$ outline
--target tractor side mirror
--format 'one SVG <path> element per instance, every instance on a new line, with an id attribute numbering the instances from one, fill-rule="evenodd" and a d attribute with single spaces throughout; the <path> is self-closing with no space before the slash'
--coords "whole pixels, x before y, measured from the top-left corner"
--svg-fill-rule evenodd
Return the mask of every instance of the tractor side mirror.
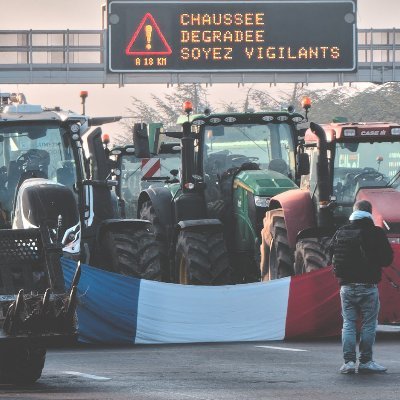
<path id="1" fill-rule="evenodd" d="M 31 126 L 29 127 L 29 131 L 27 134 L 28 138 L 32 140 L 33 140 L 45 137 L 46 135 L 46 129 L 42 129 L 44 128 L 41 126 Z"/>
<path id="2" fill-rule="evenodd" d="M 135 150 L 135 154 L 137 158 L 150 158 L 150 154 L 149 141 L 147 130 L 147 125 L 143 123 L 135 123 L 133 127 L 133 141 Z"/>
<path id="3" fill-rule="evenodd" d="M 310 172 L 310 164 L 309 155 L 306 153 L 298 153 L 297 156 L 297 167 L 298 175 L 302 176 L 304 175 L 308 175 Z"/>

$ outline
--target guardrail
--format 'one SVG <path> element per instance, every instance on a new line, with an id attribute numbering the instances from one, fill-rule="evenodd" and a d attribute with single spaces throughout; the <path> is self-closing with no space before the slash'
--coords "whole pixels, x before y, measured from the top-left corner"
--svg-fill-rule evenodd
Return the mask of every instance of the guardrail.
<path id="1" fill-rule="evenodd" d="M 0 83 L 36 83 L 40 84 L 57 83 L 79 83 L 116 84 L 120 85 L 138 83 L 157 83 L 176 84 L 190 82 L 196 82 L 208 84 L 219 83 L 268 83 L 272 84 L 298 82 L 306 84 L 331 82 L 341 84 L 348 82 L 366 82 L 383 83 L 391 81 L 400 81 L 400 29 L 358 29 L 358 69 L 356 73 L 271 73 L 267 72 L 243 73 L 134 73 L 116 74 L 107 72 L 107 30 L 0 30 Z"/>

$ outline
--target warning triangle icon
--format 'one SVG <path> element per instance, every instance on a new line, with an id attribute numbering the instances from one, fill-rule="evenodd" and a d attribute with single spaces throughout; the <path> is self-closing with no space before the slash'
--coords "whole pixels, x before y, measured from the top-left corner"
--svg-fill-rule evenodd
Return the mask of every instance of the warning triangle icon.
<path id="1" fill-rule="evenodd" d="M 168 55 L 172 54 L 172 50 L 161 31 L 154 18 L 150 13 L 146 13 L 133 35 L 125 51 L 126 55 L 142 55 L 146 56 L 151 55 Z"/>

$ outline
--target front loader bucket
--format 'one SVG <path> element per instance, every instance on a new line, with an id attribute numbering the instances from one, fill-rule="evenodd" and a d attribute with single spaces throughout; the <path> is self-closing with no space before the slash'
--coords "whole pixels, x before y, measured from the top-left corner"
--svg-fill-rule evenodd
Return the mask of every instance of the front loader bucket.
<path id="1" fill-rule="evenodd" d="M 76 288 L 67 293 L 65 289 L 61 265 L 61 245 L 50 242 L 45 228 L 39 229 L 26 229 L 0 230 L 0 306 L 5 317 L 0 318 L 0 348 L 3 340 L 16 340 L 29 338 L 46 343 L 46 340 L 55 336 L 74 335 L 76 328 L 75 320 L 76 298 Z M 74 284 L 78 284 L 80 276 L 80 266 L 78 265 L 75 273 Z"/>
<path id="2" fill-rule="evenodd" d="M 76 328 L 75 320 L 75 316 L 77 304 L 77 286 L 80 276 L 80 266 L 78 263 L 73 282 L 77 284 L 72 286 L 69 294 L 51 294 L 51 289 L 49 288 L 45 291 L 44 295 L 33 295 L 29 294 L 25 295 L 23 289 L 20 290 L 15 301 L 9 305 L 8 310 L 3 327 L 4 332 L 8 335 L 18 335 L 32 334 L 36 335 L 47 334 L 69 334 L 74 332 Z"/>

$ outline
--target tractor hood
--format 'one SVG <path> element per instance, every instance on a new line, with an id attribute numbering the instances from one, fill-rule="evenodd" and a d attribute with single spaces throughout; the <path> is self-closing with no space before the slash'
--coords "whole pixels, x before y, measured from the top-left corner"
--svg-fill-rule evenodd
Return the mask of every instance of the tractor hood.
<path id="1" fill-rule="evenodd" d="M 392 188 L 368 188 L 360 189 L 355 200 L 367 200 L 372 204 L 373 212 L 373 218 L 376 225 L 382 227 L 389 234 L 391 233 L 396 234 L 400 233 L 400 213 L 397 205 L 400 204 L 400 192 Z"/>
<path id="2" fill-rule="evenodd" d="M 236 175 L 234 182 L 234 187 L 242 186 L 248 191 L 257 196 L 266 196 L 271 197 L 288 190 L 297 188 L 294 182 L 287 177 L 287 176 L 277 172 L 269 170 L 245 170 Z"/>

